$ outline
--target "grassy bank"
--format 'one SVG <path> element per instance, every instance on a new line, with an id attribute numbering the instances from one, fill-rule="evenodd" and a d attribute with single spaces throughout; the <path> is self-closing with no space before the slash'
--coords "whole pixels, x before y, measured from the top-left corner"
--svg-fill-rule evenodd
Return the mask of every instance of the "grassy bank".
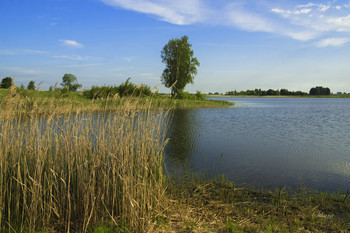
<path id="1" fill-rule="evenodd" d="M 283 188 L 273 191 L 239 187 L 225 180 L 215 180 L 173 179 L 168 182 L 167 196 L 168 200 L 168 204 L 162 215 L 158 217 L 153 226 L 153 231 L 158 232 L 350 232 L 350 201 L 349 193 L 345 193 L 330 194 L 306 190 L 302 188 L 293 191 Z"/>
<path id="2" fill-rule="evenodd" d="M 182 109 L 205 108 L 217 108 L 234 106 L 234 104 L 230 102 L 217 100 L 205 100 L 183 99 L 174 99 L 166 95 L 156 95 L 140 97 L 130 96 L 121 98 L 117 95 L 109 98 L 95 99 L 86 99 L 81 92 L 70 92 L 62 93 L 58 91 L 37 91 L 23 90 L 19 91 L 15 88 L 11 89 L 0 89 L 0 101 L 5 104 L 11 100 L 10 108 L 21 108 L 24 113 L 34 109 L 36 112 L 49 113 L 53 110 L 63 113 L 70 112 L 114 111 L 119 109 L 119 107 L 126 104 L 135 109 L 148 109 L 157 110 L 161 109 L 165 110 L 170 109 Z"/>

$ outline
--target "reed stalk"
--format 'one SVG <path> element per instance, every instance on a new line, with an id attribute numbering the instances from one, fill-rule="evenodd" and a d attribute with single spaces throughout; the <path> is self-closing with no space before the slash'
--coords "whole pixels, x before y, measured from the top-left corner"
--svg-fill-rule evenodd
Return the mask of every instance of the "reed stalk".
<path id="1" fill-rule="evenodd" d="M 165 111 L 150 111 L 151 100 L 143 104 L 144 108 L 136 108 L 136 100 L 126 99 L 112 107 L 113 103 L 107 100 L 104 105 L 98 104 L 82 109 L 75 103 L 63 103 L 51 98 L 39 100 L 17 96 L 14 90 L 9 90 L 8 95 L 0 100 L 0 232 L 36 232 L 40 231 L 57 232 L 88 232 L 103 221 L 137 232 L 143 232 L 150 223 L 152 218 L 160 211 L 164 201 L 165 188 L 163 170 L 163 149 L 166 143 L 165 135 L 168 118 Z"/>

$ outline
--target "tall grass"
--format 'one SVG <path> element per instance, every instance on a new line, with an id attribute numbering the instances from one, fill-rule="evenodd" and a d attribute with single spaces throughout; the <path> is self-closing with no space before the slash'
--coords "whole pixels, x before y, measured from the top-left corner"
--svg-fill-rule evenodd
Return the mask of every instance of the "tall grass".
<path id="1" fill-rule="evenodd" d="M 59 106 L 55 101 L 48 99 L 37 102 L 32 99 L 19 97 L 14 90 L 9 90 L 7 96 L 1 99 L 0 108 L 0 232 L 35 232 L 39 231 L 58 232 L 86 232 L 102 222 L 111 222 L 115 225 L 137 232 L 143 232 L 160 209 L 165 193 L 163 170 L 163 148 L 166 142 L 164 134 L 168 118 L 161 112 L 150 111 L 149 108 L 136 109 L 134 103 L 125 101 L 112 111 L 85 112 L 74 105 Z M 145 106 L 152 105 L 148 102 Z"/>

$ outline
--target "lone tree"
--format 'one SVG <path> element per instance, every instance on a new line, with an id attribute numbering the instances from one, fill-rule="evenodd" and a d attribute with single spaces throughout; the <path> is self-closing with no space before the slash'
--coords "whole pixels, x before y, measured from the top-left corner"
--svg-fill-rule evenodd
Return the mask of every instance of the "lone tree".
<path id="1" fill-rule="evenodd" d="M 197 69 L 200 65 L 196 57 L 193 57 L 193 51 L 191 48 L 192 45 L 188 42 L 188 36 L 184 36 L 180 39 L 174 39 L 170 40 L 164 47 L 161 53 L 162 62 L 166 64 L 166 68 L 165 68 L 161 77 L 161 81 L 166 87 L 171 88 L 171 94 L 173 98 L 180 92 L 182 92 L 186 85 L 189 83 L 193 84 L 194 77 L 197 73 Z"/>
<path id="2" fill-rule="evenodd" d="M 27 87 L 28 90 L 35 90 L 35 83 L 32 79 L 32 81 L 30 81 Z"/>
<path id="3" fill-rule="evenodd" d="M 82 87 L 82 85 L 77 82 L 77 79 L 75 75 L 71 74 L 64 74 L 63 78 L 62 76 L 62 81 L 61 85 L 62 87 L 66 87 L 69 91 L 76 91 L 78 89 Z"/>
<path id="4" fill-rule="evenodd" d="M 0 88 L 4 88 L 7 89 L 11 87 L 14 83 L 12 78 L 10 77 L 5 77 L 7 78 L 3 78 L 0 84 Z"/>
<path id="5" fill-rule="evenodd" d="M 318 87 L 314 87 L 310 89 L 309 94 L 312 95 L 330 95 L 331 93 L 330 89 L 328 87 L 316 86 Z"/>

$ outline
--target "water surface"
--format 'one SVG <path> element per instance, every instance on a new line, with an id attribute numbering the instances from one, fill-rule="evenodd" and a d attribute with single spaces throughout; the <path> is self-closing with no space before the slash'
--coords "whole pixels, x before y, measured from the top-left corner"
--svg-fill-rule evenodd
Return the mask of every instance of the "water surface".
<path id="1" fill-rule="evenodd" d="M 220 99 L 235 102 L 235 107 L 218 109 L 175 110 L 169 132 L 170 141 L 166 148 L 166 165 L 170 173 L 182 173 L 186 171 L 198 173 L 205 173 L 209 176 L 223 175 L 237 184 L 252 184 L 258 187 L 275 188 L 286 186 L 293 188 L 303 185 L 312 189 L 335 191 L 350 189 L 350 99 L 290 98 L 228 98 L 218 98 Z"/>

